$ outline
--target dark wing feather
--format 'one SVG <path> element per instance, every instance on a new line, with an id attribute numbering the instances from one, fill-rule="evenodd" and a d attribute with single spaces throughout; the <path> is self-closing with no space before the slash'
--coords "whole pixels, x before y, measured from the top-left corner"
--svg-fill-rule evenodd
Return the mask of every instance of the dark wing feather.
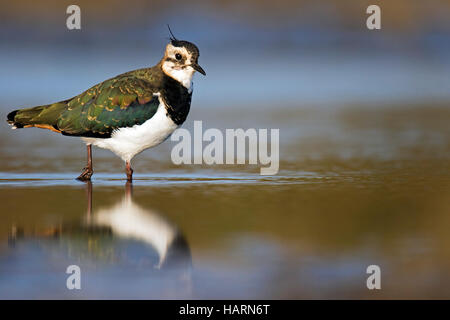
<path id="1" fill-rule="evenodd" d="M 109 138 L 114 130 L 123 127 L 129 127 L 142 124 L 149 119 L 153 117 L 157 110 L 159 105 L 159 100 L 149 82 L 138 78 L 131 74 L 124 74 L 112 79 L 108 80 L 97 85 L 70 100 L 67 104 L 67 108 L 62 112 L 57 124 L 58 129 L 65 135 L 89 137 Z"/>

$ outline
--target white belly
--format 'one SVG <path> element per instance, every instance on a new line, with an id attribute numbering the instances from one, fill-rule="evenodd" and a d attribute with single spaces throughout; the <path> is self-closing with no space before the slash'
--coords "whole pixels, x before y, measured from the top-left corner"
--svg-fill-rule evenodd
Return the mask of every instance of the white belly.
<path id="1" fill-rule="evenodd" d="M 109 149 L 125 161 L 130 161 L 133 157 L 146 149 L 158 145 L 167 139 L 178 126 L 166 115 L 166 110 L 164 104 L 160 103 L 156 113 L 153 117 L 145 122 L 141 125 L 136 125 L 132 127 L 118 129 L 114 131 L 111 137 L 106 139 L 96 138 L 82 138 L 88 144 L 92 144 L 101 148 Z"/>
<path id="2" fill-rule="evenodd" d="M 145 210 L 135 204 L 132 200 L 125 197 L 124 199 L 111 208 L 100 210 L 94 215 L 92 221 L 95 225 L 106 226 L 110 227 L 115 235 L 122 237 L 131 238 L 146 242 L 155 248 L 160 257 L 159 266 L 164 262 L 168 249 L 172 243 L 177 233 L 177 229 L 164 219 L 157 213 L 150 210 Z"/>

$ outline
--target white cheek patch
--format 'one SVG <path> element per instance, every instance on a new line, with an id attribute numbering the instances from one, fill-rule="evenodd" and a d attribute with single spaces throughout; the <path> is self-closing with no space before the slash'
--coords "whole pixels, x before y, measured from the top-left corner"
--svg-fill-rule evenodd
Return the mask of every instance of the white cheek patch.
<path id="1" fill-rule="evenodd" d="M 184 87 L 191 91 L 193 74 L 194 74 L 195 70 L 191 67 L 190 66 L 180 69 L 176 68 L 175 64 L 173 62 L 167 61 L 163 63 L 162 68 L 165 73 L 169 76 L 181 83 Z"/>

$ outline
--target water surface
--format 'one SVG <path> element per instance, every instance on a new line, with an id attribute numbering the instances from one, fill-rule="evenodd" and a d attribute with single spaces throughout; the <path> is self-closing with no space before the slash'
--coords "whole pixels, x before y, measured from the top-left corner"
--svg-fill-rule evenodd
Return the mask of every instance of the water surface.
<path id="1" fill-rule="evenodd" d="M 107 152 L 94 152 L 95 175 L 91 186 L 74 180 L 84 161 L 83 148 L 79 142 L 38 131 L 34 137 L 23 136 L 25 131 L 5 132 L 9 140 L 3 141 L 2 158 L 4 171 L 0 175 L 0 200 L 2 204 L 0 232 L 0 298 L 376 298 L 450 298 L 450 256 L 449 216 L 450 210 L 449 137 L 446 122 L 442 117 L 447 110 L 419 109 L 407 111 L 359 112 L 352 110 L 333 114 L 302 111 L 286 111 L 270 119 L 282 129 L 280 173 L 274 176 L 259 176 L 259 169 L 253 166 L 173 166 L 170 161 L 170 142 L 138 157 L 135 163 L 136 177 L 132 189 L 125 183 L 122 163 Z M 374 292 L 366 288 L 366 267 L 373 264 L 380 265 L 382 272 L 382 290 Z M 66 287 L 66 267 L 74 263 L 82 269 L 82 289 L 70 291 Z M 251 123 L 251 118 L 241 117 L 241 123 Z M 49 145 L 43 136 L 56 142 Z M 303 116 L 292 121 L 292 114 Z M 28 139 L 36 139 L 35 146 Z"/>

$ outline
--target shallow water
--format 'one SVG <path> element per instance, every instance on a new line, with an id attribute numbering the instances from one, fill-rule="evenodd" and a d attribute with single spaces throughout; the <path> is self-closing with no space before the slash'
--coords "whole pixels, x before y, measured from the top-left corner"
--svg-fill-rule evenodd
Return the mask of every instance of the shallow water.
<path id="1" fill-rule="evenodd" d="M 65 174 L 45 177 L 35 174 L 27 179 L 24 174 L 2 174 L 0 199 L 3 204 L 1 238 L 3 243 L 0 261 L 0 294 L 2 298 L 258 298 L 306 298 L 449 297 L 449 252 L 448 218 L 450 194 L 448 168 L 416 164 L 417 168 L 395 168 L 391 165 L 377 171 L 337 171 L 330 175 L 315 173 L 285 176 L 267 180 L 251 176 L 167 175 L 150 175 L 136 179 L 132 193 L 117 175 L 101 175 L 95 180 L 90 191 L 88 184 L 75 182 Z M 371 292 L 365 288 L 366 266 L 378 264 L 383 272 L 381 292 Z M 78 264 L 82 271 L 82 290 L 68 291 L 65 286 L 67 265 Z"/>
<path id="2" fill-rule="evenodd" d="M 204 119 L 207 127 L 249 127 L 256 121 L 261 127 L 280 127 L 280 172 L 274 176 L 260 176 L 258 166 L 238 165 L 219 166 L 191 165 L 174 166 L 170 161 L 170 141 L 139 156 L 134 163 L 135 179 L 132 190 L 124 183 L 123 163 L 108 152 L 94 150 L 94 173 L 92 186 L 74 180 L 84 163 L 84 149 L 79 141 L 39 130 L 8 130 L 2 126 L 0 190 L 1 213 L 0 238 L 0 298 L 450 298 L 450 187 L 448 109 L 441 107 L 409 107 L 372 110 L 346 109 L 337 112 L 297 108 L 275 113 L 268 110 L 258 116 L 244 113 L 237 120 L 233 113 L 195 112 L 190 120 Z M 381 291 L 369 291 L 366 287 L 366 267 L 373 264 L 380 265 L 382 273 Z M 72 264 L 80 266 L 82 274 L 81 290 L 67 290 L 65 269 Z"/>

